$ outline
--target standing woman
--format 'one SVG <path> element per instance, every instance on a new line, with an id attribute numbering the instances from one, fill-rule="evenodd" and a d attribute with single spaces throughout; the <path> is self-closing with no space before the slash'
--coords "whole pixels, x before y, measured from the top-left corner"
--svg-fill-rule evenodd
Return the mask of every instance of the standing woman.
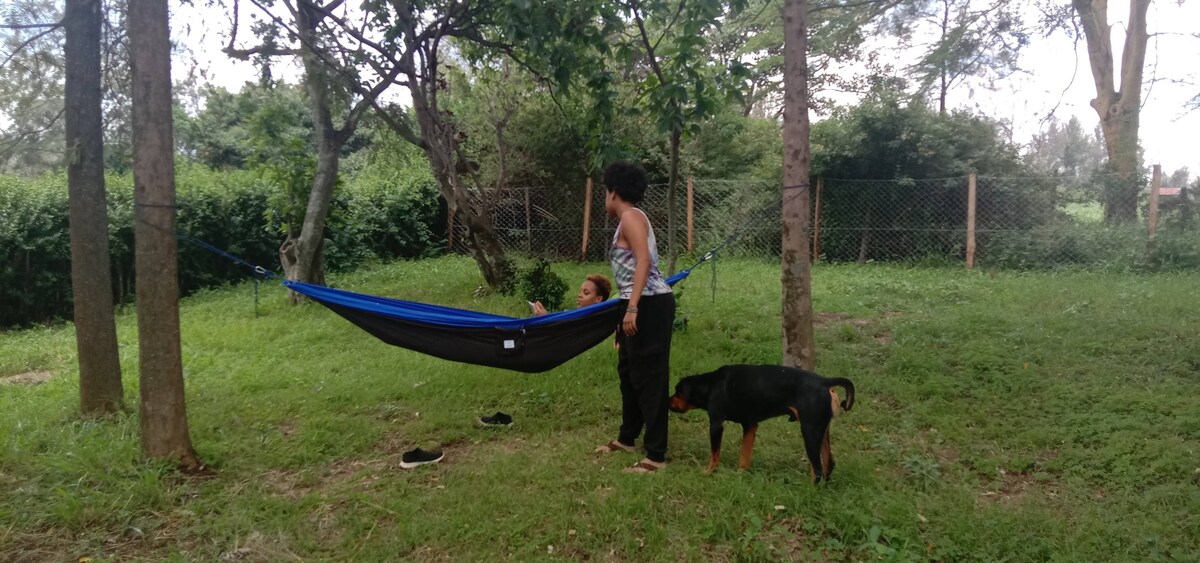
<path id="1" fill-rule="evenodd" d="M 618 329 L 618 371 L 622 401 L 622 421 L 618 439 L 597 448 L 599 452 L 635 451 L 635 443 L 644 426 L 646 458 L 625 471 L 648 474 L 666 466 L 669 389 L 669 357 L 675 309 L 674 294 L 659 270 L 655 236 L 647 215 L 636 206 L 642 199 L 647 188 L 646 174 L 639 165 L 617 160 L 604 171 L 607 214 L 620 220 L 612 244 L 610 259 L 624 314 L 623 320 Z"/>

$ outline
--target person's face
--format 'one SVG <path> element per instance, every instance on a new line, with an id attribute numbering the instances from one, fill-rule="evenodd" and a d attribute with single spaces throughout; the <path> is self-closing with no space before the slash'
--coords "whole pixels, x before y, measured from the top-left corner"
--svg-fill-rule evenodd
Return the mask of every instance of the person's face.
<path id="1" fill-rule="evenodd" d="M 591 280 L 585 280 L 581 285 L 579 293 L 577 296 L 577 307 L 583 307 L 601 302 L 596 285 Z"/>
<path id="2" fill-rule="evenodd" d="M 612 217 L 617 217 L 617 207 L 616 209 L 617 197 L 615 191 L 606 191 L 605 203 L 606 213 Z"/>

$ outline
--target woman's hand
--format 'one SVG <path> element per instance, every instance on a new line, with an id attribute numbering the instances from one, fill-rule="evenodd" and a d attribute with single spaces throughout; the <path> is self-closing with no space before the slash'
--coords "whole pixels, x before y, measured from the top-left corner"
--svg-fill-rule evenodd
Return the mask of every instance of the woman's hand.
<path id="1" fill-rule="evenodd" d="M 636 335 L 637 331 L 637 312 L 626 312 L 622 324 L 623 333 L 627 336 L 631 336 Z"/>
<path id="2" fill-rule="evenodd" d="M 546 315 L 547 311 L 543 305 L 540 301 L 532 302 L 532 312 L 533 316 L 539 316 Z"/>

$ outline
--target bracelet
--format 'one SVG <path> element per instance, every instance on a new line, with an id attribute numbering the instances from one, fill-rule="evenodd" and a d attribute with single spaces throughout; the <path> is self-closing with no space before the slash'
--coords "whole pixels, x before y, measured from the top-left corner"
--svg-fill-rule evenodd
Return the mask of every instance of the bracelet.
<path id="1" fill-rule="evenodd" d="M 638 308 L 636 307 L 627 307 L 626 312 L 629 313 L 634 313 L 634 314 L 638 313 Z"/>

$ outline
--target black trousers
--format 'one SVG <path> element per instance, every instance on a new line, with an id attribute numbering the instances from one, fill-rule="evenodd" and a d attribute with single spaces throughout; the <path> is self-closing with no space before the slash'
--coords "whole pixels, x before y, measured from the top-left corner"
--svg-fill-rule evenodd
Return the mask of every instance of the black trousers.
<path id="1" fill-rule="evenodd" d="M 636 335 L 626 335 L 619 329 L 618 373 L 622 398 L 622 421 L 619 437 L 621 443 L 634 445 L 644 426 L 646 458 L 656 462 L 664 462 L 667 447 L 669 391 L 669 360 L 675 310 L 675 294 L 652 295 L 640 298 Z M 629 303 L 624 300 L 621 305 L 622 311 Z"/>

